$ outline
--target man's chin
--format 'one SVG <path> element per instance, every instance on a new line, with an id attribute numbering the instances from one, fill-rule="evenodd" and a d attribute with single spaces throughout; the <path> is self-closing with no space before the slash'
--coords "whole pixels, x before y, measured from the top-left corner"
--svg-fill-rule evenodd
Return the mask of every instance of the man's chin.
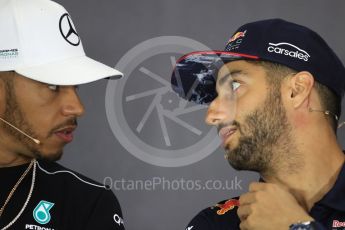
<path id="1" fill-rule="evenodd" d="M 40 159 L 48 161 L 56 161 L 60 160 L 63 154 L 63 153 L 61 150 L 60 152 L 50 153 L 39 153 L 37 154 L 37 158 Z"/>
<path id="2" fill-rule="evenodd" d="M 225 157 L 232 168 L 234 168 L 234 169 L 239 171 L 244 170 L 248 170 L 246 166 L 244 165 L 242 161 L 233 156 L 229 155 L 231 154 L 228 150 L 225 155 Z"/>
<path id="3" fill-rule="evenodd" d="M 240 171 L 244 170 L 248 171 L 255 171 L 257 172 L 261 170 L 259 169 L 258 165 L 250 158 L 253 157 L 247 154 L 243 154 L 243 149 L 238 147 L 236 147 L 232 149 L 229 148 L 226 150 L 225 157 L 230 165 L 236 170 Z"/>
<path id="4" fill-rule="evenodd" d="M 243 163 L 238 154 L 236 157 L 236 151 L 233 151 L 235 150 L 230 148 L 232 147 L 228 144 L 225 149 L 225 157 L 230 165 L 235 169 L 238 170 L 245 170 L 244 167 Z"/>

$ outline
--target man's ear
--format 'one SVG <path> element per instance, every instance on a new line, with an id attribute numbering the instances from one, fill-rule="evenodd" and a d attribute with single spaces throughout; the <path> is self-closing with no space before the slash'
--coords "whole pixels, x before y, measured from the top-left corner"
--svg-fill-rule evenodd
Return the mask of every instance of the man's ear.
<path id="1" fill-rule="evenodd" d="M 291 94 L 291 98 L 294 109 L 299 107 L 305 103 L 308 105 L 309 103 L 309 97 L 311 93 L 312 89 L 314 85 L 314 78 L 312 74 L 306 71 L 301 71 L 303 72 L 299 72 L 293 76 L 289 79 Z"/>

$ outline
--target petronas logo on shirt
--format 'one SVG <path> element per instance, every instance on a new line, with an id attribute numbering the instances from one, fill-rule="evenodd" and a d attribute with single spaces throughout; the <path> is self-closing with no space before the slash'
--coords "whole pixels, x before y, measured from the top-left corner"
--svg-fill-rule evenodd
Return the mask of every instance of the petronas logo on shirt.
<path id="1" fill-rule="evenodd" d="M 36 222 L 40 224 L 47 224 L 51 220 L 51 216 L 49 212 L 50 210 L 54 205 L 55 204 L 47 201 L 41 200 L 39 203 L 36 207 L 33 212 L 33 216 Z"/>

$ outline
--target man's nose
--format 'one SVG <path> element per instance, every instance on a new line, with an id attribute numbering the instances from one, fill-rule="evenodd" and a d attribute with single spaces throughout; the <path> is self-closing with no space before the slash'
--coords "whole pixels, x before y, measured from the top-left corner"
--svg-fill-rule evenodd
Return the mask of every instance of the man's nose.
<path id="1" fill-rule="evenodd" d="M 63 102 L 62 110 L 62 114 L 65 116 L 70 116 L 79 117 L 83 115 L 85 111 L 84 107 L 79 97 L 75 87 L 71 86 L 72 87 L 65 88 L 65 96 L 63 99 L 62 104 Z"/>
<path id="2" fill-rule="evenodd" d="M 213 100 L 208 109 L 207 112 L 206 116 L 205 121 L 208 125 L 217 125 L 226 119 L 226 112 L 224 106 L 222 106 L 221 102 L 218 97 L 217 98 Z"/>

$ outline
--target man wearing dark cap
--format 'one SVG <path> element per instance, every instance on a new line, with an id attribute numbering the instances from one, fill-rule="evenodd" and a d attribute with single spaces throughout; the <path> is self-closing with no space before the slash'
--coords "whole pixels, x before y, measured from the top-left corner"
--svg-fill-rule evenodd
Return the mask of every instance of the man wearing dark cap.
<path id="1" fill-rule="evenodd" d="M 84 114 L 84 109 L 76 90 L 77 85 L 87 83 L 105 78 L 119 78 L 123 75 L 118 71 L 89 58 L 85 55 L 81 41 L 69 14 L 62 6 L 49 0 L 0 0 L 0 187 L 0 229 L 13 229 L 17 230 L 28 229 L 40 230 L 73 229 L 115 229 L 119 230 L 124 228 L 120 205 L 112 192 L 104 186 L 89 179 L 54 162 L 61 157 L 64 146 L 73 140 L 73 132 L 77 126 L 77 118 Z"/>
<path id="2" fill-rule="evenodd" d="M 172 79 L 173 88 L 182 97 L 198 103 L 210 103 L 206 117 L 206 122 L 217 127 L 230 165 L 236 169 L 255 171 L 260 174 L 262 180 L 250 184 L 248 193 L 243 194 L 239 197 L 221 202 L 215 206 L 202 211 L 191 221 L 186 229 L 191 230 L 213 230 L 247 229 L 252 230 L 303 229 L 345 229 L 345 177 L 344 154 L 337 140 L 336 135 L 341 109 L 341 101 L 345 87 L 345 69 L 338 57 L 318 34 L 305 27 L 279 19 L 273 19 L 249 23 L 239 28 L 228 42 L 224 51 L 216 51 L 196 52 L 186 55 L 178 61 Z"/>

